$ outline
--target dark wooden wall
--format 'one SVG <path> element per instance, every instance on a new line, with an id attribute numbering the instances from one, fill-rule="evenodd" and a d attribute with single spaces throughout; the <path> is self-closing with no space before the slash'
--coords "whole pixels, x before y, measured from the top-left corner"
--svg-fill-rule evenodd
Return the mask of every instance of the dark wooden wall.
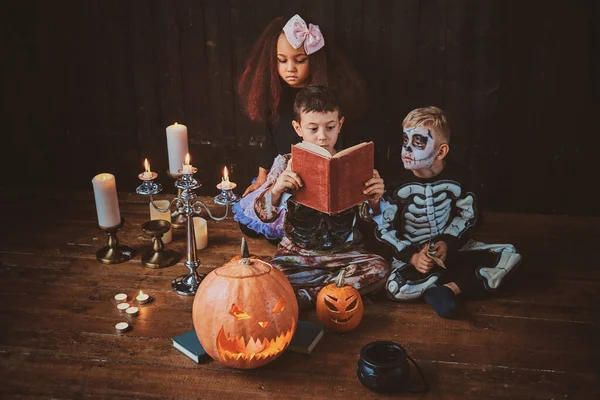
<path id="1" fill-rule="evenodd" d="M 483 187 L 489 207 L 495 210 L 598 215 L 598 205 L 591 193 L 597 176 L 599 62 L 598 7 L 595 1 L 421 0 L 276 0 L 262 1 L 240 0 L 113 0 L 59 1 L 25 0 L 2 6 L 0 39 L 2 155 L 3 177 L 0 185 L 78 188 L 91 188 L 90 179 L 98 172 L 116 173 L 119 191 L 134 191 L 144 156 L 149 158 L 157 173 L 168 169 L 165 127 L 175 121 L 187 124 L 194 165 L 198 166 L 204 194 L 214 194 L 223 164 L 233 166 L 232 179 L 245 186 L 254 174 L 256 147 L 261 139 L 261 127 L 251 123 L 242 115 L 234 89 L 249 49 L 265 25 L 275 16 L 297 13 L 320 24 L 329 45 L 339 46 L 368 81 L 372 113 L 383 122 L 383 129 L 365 130 L 365 139 L 375 139 L 382 170 L 389 174 L 397 155 L 401 119 L 411 109 L 426 105 L 438 105 L 450 112 L 454 129 L 452 156 L 467 165 L 486 183 Z M 173 183 L 162 173 L 162 182 L 169 188 Z"/>

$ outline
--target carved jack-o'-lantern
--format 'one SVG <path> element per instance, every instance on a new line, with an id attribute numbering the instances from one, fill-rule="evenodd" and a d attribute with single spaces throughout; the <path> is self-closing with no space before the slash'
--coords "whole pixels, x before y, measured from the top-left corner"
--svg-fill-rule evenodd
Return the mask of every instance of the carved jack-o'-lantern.
<path id="1" fill-rule="evenodd" d="M 230 367 L 246 369 L 259 367 L 277 358 L 289 344 L 296 329 L 298 316 L 298 306 L 292 287 L 284 274 L 269 264 L 258 259 L 243 258 L 228 263 L 214 270 L 206 276 L 199 287 L 194 300 L 192 313 L 195 330 L 203 347 L 211 357 Z"/>
<path id="2" fill-rule="evenodd" d="M 330 331 L 337 332 L 346 332 L 352 330 L 358 326 L 362 319 L 363 315 L 363 304 L 362 299 L 358 291 L 352 286 L 344 285 L 345 270 L 341 270 L 336 283 L 333 283 L 325 287 L 319 292 L 316 303 L 316 309 L 318 318 Z"/>

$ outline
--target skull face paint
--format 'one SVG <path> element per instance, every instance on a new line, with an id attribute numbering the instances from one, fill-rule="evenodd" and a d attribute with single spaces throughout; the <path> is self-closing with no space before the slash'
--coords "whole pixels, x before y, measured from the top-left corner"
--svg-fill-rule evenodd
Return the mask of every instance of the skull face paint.
<path id="1" fill-rule="evenodd" d="M 437 143 L 429 129 L 419 126 L 408 128 L 403 130 L 403 136 L 402 159 L 405 168 L 409 170 L 416 170 L 429 167 L 433 162 L 435 158 L 435 151 Z"/>

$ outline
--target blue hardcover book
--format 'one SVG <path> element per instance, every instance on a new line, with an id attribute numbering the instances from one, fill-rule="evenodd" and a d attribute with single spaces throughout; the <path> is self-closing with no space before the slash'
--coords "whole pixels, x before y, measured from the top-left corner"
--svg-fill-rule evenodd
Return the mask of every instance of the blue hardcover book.
<path id="1" fill-rule="evenodd" d="M 202 357 L 206 355 L 206 353 L 204 349 L 200 343 L 194 330 L 193 329 L 189 331 L 176 337 L 172 338 L 173 343 L 173 347 L 174 347 L 195 362 L 198 363 Z"/>
<path id="2" fill-rule="evenodd" d="M 290 351 L 306 354 L 310 354 L 316 345 L 320 340 L 324 334 L 324 325 L 308 321 L 299 320 L 295 333 L 287 349 Z"/>

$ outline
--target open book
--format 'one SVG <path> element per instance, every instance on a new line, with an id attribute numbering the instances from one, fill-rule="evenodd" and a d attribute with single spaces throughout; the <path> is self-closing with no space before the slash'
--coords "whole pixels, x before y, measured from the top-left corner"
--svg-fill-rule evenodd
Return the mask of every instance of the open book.
<path id="1" fill-rule="evenodd" d="M 374 161 L 374 142 L 361 143 L 341 151 L 332 156 L 328 151 L 314 144 L 303 142 L 292 146 L 292 170 L 298 174 L 303 181 L 304 186 L 294 193 L 294 199 L 299 203 L 317 210 L 330 214 L 342 212 L 368 199 L 362 192 L 365 188 L 363 184 L 373 177 Z"/>

